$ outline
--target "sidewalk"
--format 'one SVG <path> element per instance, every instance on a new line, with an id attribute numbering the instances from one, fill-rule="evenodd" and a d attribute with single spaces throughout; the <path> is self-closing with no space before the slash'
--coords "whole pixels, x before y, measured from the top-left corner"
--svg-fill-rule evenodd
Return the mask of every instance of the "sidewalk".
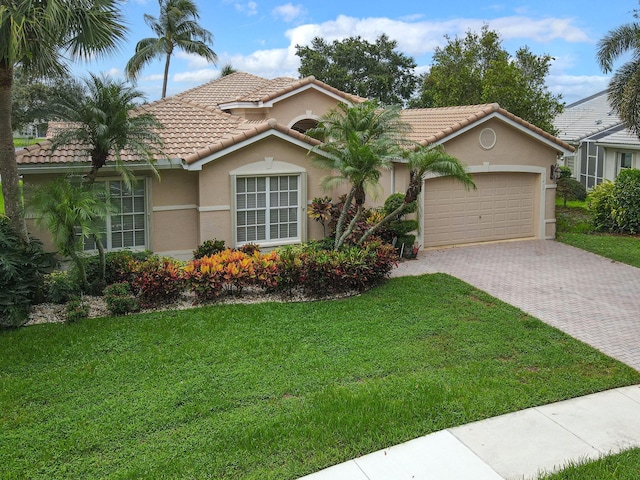
<path id="1" fill-rule="evenodd" d="M 557 470 L 568 462 L 596 458 L 640 445 L 640 384 L 611 390 L 525 410 L 441 431 L 352 460 L 304 477 L 305 480 L 494 480 L 536 479 L 540 472 Z"/>

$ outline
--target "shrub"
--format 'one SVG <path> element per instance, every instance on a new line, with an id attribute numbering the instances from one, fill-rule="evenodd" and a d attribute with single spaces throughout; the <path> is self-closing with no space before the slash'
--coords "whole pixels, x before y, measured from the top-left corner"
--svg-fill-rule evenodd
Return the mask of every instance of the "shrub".
<path id="1" fill-rule="evenodd" d="M 613 190 L 614 207 L 612 211 L 612 216 L 615 223 L 615 229 L 619 231 L 634 234 L 640 232 L 640 170 L 636 169 L 623 169 L 618 176 L 615 182 Z"/>
<path id="2" fill-rule="evenodd" d="M 239 247 L 238 250 L 248 255 L 252 255 L 257 252 L 259 253 L 260 251 L 260 247 L 258 244 L 252 243 L 246 243 Z"/>
<path id="3" fill-rule="evenodd" d="M 81 299 L 71 299 L 67 304 L 65 309 L 66 315 L 66 323 L 73 323 L 78 321 L 84 319 L 88 318 L 90 312 L 90 308 L 88 303 Z"/>
<path id="4" fill-rule="evenodd" d="M 244 287 L 254 284 L 256 276 L 254 258 L 261 254 L 257 253 L 253 257 L 238 250 L 227 249 L 214 255 L 192 260 L 184 269 L 184 277 L 187 285 L 196 296 L 198 301 L 207 301 L 219 296 L 223 289 L 240 292 Z"/>
<path id="5" fill-rule="evenodd" d="M 69 274 L 69 272 L 57 270 L 52 272 L 45 277 L 44 282 L 45 299 L 50 302 L 57 304 L 64 304 L 73 298 L 78 297 L 81 293 L 81 288 L 75 277 Z"/>
<path id="6" fill-rule="evenodd" d="M 204 242 L 193 251 L 193 255 L 194 259 L 199 259 L 204 257 L 213 255 L 225 250 L 225 240 L 220 240 L 215 239 L 211 240 L 208 240 Z"/>
<path id="7" fill-rule="evenodd" d="M 392 213 L 404 203 L 405 195 L 404 193 L 394 193 L 389 196 L 385 201 L 383 209 L 385 216 Z M 415 202 L 410 203 L 406 210 L 404 211 L 403 215 L 416 212 L 417 208 L 417 201 L 413 201 Z"/>
<path id="8" fill-rule="evenodd" d="M 38 240 L 32 239 L 30 245 L 23 245 L 19 237 L 12 229 L 6 217 L 0 217 L 0 327 L 13 327 L 22 325 L 27 322 L 30 306 L 41 298 L 45 274 L 55 266 L 54 254 L 44 252 L 41 244 Z"/>
<path id="9" fill-rule="evenodd" d="M 138 311 L 140 306 L 137 300 L 133 295 L 129 283 L 125 282 L 118 282 L 120 283 L 115 283 L 105 288 L 104 293 L 105 302 L 109 311 L 113 315 L 123 315 Z"/>
<path id="10" fill-rule="evenodd" d="M 586 188 L 578 181 L 570 177 L 560 177 L 557 181 L 556 197 L 563 198 L 565 208 L 568 200 L 575 200 L 584 201 L 587 196 Z"/>
<path id="11" fill-rule="evenodd" d="M 327 238 L 321 242 L 311 242 L 306 245 L 290 245 L 277 249 L 277 272 L 278 280 L 274 288 L 280 291 L 285 291 L 291 294 L 292 290 L 299 286 L 301 280 L 302 254 L 305 249 L 325 251 L 333 249 L 333 239 Z"/>
<path id="12" fill-rule="evenodd" d="M 306 293 L 315 296 L 321 296 L 327 293 L 342 293 L 354 290 L 362 291 L 377 283 L 387 276 L 397 259 L 393 246 L 377 242 L 373 242 L 363 247 L 346 247 L 339 251 L 323 251 L 307 249 L 301 254 L 301 262 L 300 285 Z"/>
<path id="13" fill-rule="evenodd" d="M 614 231 L 615 223 L 612 213 L 614 206 L 614 184 L 608 181 L 604 181 L 594 187 L 588 196 L 588 206 L 591 213 L 594 230 L 599 231 Z"/>
<path id="14" fill-rule="evenodd" d="M 153 255 L 149 250 L 141 251 L 119 250 L 121 251 L 110 251 L 105 254 L 105 286 L 115 283 L 122 282 L 131 282 L 138 264 Z M 85 258 L 85 268 L 88 282 L 94 285 L 99 277 L 99 272 L 100 264 L 98 255 L 93 255 Z M 75 272 L 73 265 L 71 270 Z"/>
<path id="15" fill-rule="evenodd" d="M 154 255 L 143 262 L 138 263 L 135 273 L 135 278 L 132 283 L 135 293 L 138 293 L 141 306 L 148 307 L 169 303 L 178 299 L 184 289 L 184 281 L 181 270 L 180 264 L 176 261 L 169 258 L 161 258 Z"/>
<path id="16" fill-rule="evenodd" d="M 281 278 L 279 256 L 277 251 L 273 251 L 266 254 L 254 253 L 253 257 L 254 265 L 254 282 L 256 286 L 265 290 L 273 290 L 277 288 Z"/>

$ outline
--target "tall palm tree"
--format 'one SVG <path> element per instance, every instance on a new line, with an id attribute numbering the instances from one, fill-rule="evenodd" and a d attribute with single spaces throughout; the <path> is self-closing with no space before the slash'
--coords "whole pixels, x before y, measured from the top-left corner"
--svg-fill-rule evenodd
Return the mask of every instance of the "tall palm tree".
<path id="1" fill-rule="evenodd" d="M 442 145 L 418 147 L 414 150 L 409 150 L 404 153 L 410 177 L 403 204 L 367 231 L 358 242 L 358 246 L 389 222 L 409 210 L 411 204 L 416 201 L 422 190 L 425 175 L 430 174 L 452 177 L 462 183 L 467 189 L 476 188 L 471 176 L 467 171 L 463 163 L 458 159 L 446 153 Z"/>
<path id="2" fill-rule="evenodd" d="M 114 51 L 127 32 L 118 9 L 119 0 L 1 0 L 0 5 L 0 170 L 6 215 L 10 218 L 11 224 L 24 243 L 29 243 L 20 192 L 11 121 L 13 76 L 14 68 L 19 66 L 27 71 L 44 76 L 67 71 L 66 57 L 86 59 L 96 55 L 103 55 Z"/>
<path id="3" fill-rule="evenodd" d="M 82 259 L 79 254 L 83 247 L 84 238 L 100 236 L 100 221 L 107 215 L 114 212 L 114 208 L 110 202 L 105 200 L 106 193 L 90 186 L 73 185 L 66 177 L 60 177 L 35 189 L 28 201 L 29 208 L 36 214 L 36 224 L 45 226 L 49 231 L 59 253 L 72 259 L 78 270 L 83 290 L 88 291 L 89 287 Z"/>
<path id="4" fill-rule="evenodd" d="M 399 109 L 395 107 L 381 108 L 380 103 L 369 101 L 350 106 L 342 103 L 327 113 L 320 121 L 317 127 L 308 131 L 306 134 L 324 140 L 315 150 L 315 163 L 322 168 L 333 170 L 335 174 L 324 177 L 321 182 L 322 187 L 329 190 L 341 183 L 347 182 L 351 185 L 340 216 L 337 223 L 334 249 L 339 249 L 350 234 L 363 213 L 367 190 L 377 191 L 382 169 L 390 167 L 393 159 L 400 157 L 402 144 L 406 143 L 403 133 L 409 128 L 400 121 Z M 356 214 L 349 225 L 345 227 L 346 217 L 353 201 L 356 207 Z"/>
<path id="5" fill-rule="evenodd" d="M 68 126 L 54 136 L 52 150 L 61 145 L 79 144 L 84 149 L 83 153 L 91 158 L 91 168 L 85 178 L 85 184 L 93 184 L 99 171 L 112 158 L 116 167 L 126 185 L 130 187 L 135 178 L 122 159 L 124 153 L 142 159 L 157 174 L 155 167 L 157 157 L 162 156 L 163 141 L 158 132 L 163 127 L 153 114 L 140 109 L 136 111 L 137 104 L 144 99 L 143 93 L 124 81 L 116 81 L 107 77 L 100 77 L 92 74 L 84 82 L 85 95 L 79 96 L 72 90 L 70 95 L 63 96 L 55 106 L 58 116 L 68 122 Z"/>
<path id="6" fill-rule="evenodd" d="M 640 25 L 637 21 L 620 26 L 610 31 L 598 43 L 597 59 L 604 72 L 608 73 L 613 71 L 613 62 L 627 52 L 631 53 L 631 59 L 622 65 L 615 73 L 610 81 L 609 100 L 613 109 L 626 124 L 629 129 L 640 136 Z M 633 16 L 638 19 L 638 10 Z"/>
<path id="7" fill-rule="evenodd" d="M 198 10 L 193 0 L 158 0 L 160 8 L 160 14 L 158 18 L 147 14 L 144 15 L 144 20 L 158 37 L 143 38 L 137 43 L 134 55 L 128 62 L 125 69 L 129 78 L 135 79 L 143 67 L 155 59 L 161 57 L 165 58 L 164 76 L 162 91 L 162 98 L 165 98 L 171 56 L 176 48 L 180 48 L 186 52 L 200 56 L 213 63 L 217 62 L 217 55 L 209 46 L 213 41 L 213 35 L 197 23 L 199 16 Z"/>

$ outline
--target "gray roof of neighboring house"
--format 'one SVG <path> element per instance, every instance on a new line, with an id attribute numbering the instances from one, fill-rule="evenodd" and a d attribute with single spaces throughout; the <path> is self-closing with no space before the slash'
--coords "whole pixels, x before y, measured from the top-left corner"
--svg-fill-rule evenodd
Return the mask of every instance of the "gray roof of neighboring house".
<path id="1" fill-rule="evenodd" d="M 595 135 L 589 138 L 589 140 L 593 140 L 600 144 L 611 145 L 615 145 L 618 147 L 626 147 L 632 149 L 640 149 L 640 138 L 627 129 L 622 124 L 618 126 L 601 133 Z"/>
<path id="2" fill-rule="evenodd" d="M 622 124 L 620 119 L 612 110 L 608 100 L 608 89 L 574 103 L 566 106 L 564 112 L 556 117 L 553 123 L 558 131 L 558 138 L 570 143 L 577 142 L 585 138 L 612 128 Z"/>

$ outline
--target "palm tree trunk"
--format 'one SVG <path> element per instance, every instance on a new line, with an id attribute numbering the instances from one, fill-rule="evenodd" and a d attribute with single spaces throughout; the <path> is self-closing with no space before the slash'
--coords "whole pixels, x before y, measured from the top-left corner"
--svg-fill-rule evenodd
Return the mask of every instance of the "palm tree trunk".
<path id="1" fill-rule="evenodd" d="M 339 239 L 335 248 L 337 251 L 342 246 L 348 237 L 353 231 L 357 223 L 360 219 L 364 211 L 364 205 L 358 205 L 357 211 L 354 217 L 349 224 Z"/>
<path id="2" fill-rule="evenodd" d="M 167 52 L 164 71 L 164 77 L 163 82 L 162 93 L 161 98 L 165 99 L 166 93 L 167 85 L 171 54 Z"/>
<path id="3" fill-rule="evenodd" d="M 335 235 L 334 250 L 338 250 L 341 245 L 340 242 L 344 228 L 344 224 L 346 220 L 349 209 L 355 193 L 355 188 L 352 188 L 346 198 L 340 215 L 337 222 Z"/>
<path id="4" fill-rule="evenodd" d="M 15 150 L 13 143 L 13 133 L 11 124 L 12 104 L 13 68 L 3 64 L 0 68 L 0 173 L 5 209 L 5 215 L 9 218 L 11 226 L 25 245 L 30 243 L 25 220 L 23 206 L 21 198 Z"/>

